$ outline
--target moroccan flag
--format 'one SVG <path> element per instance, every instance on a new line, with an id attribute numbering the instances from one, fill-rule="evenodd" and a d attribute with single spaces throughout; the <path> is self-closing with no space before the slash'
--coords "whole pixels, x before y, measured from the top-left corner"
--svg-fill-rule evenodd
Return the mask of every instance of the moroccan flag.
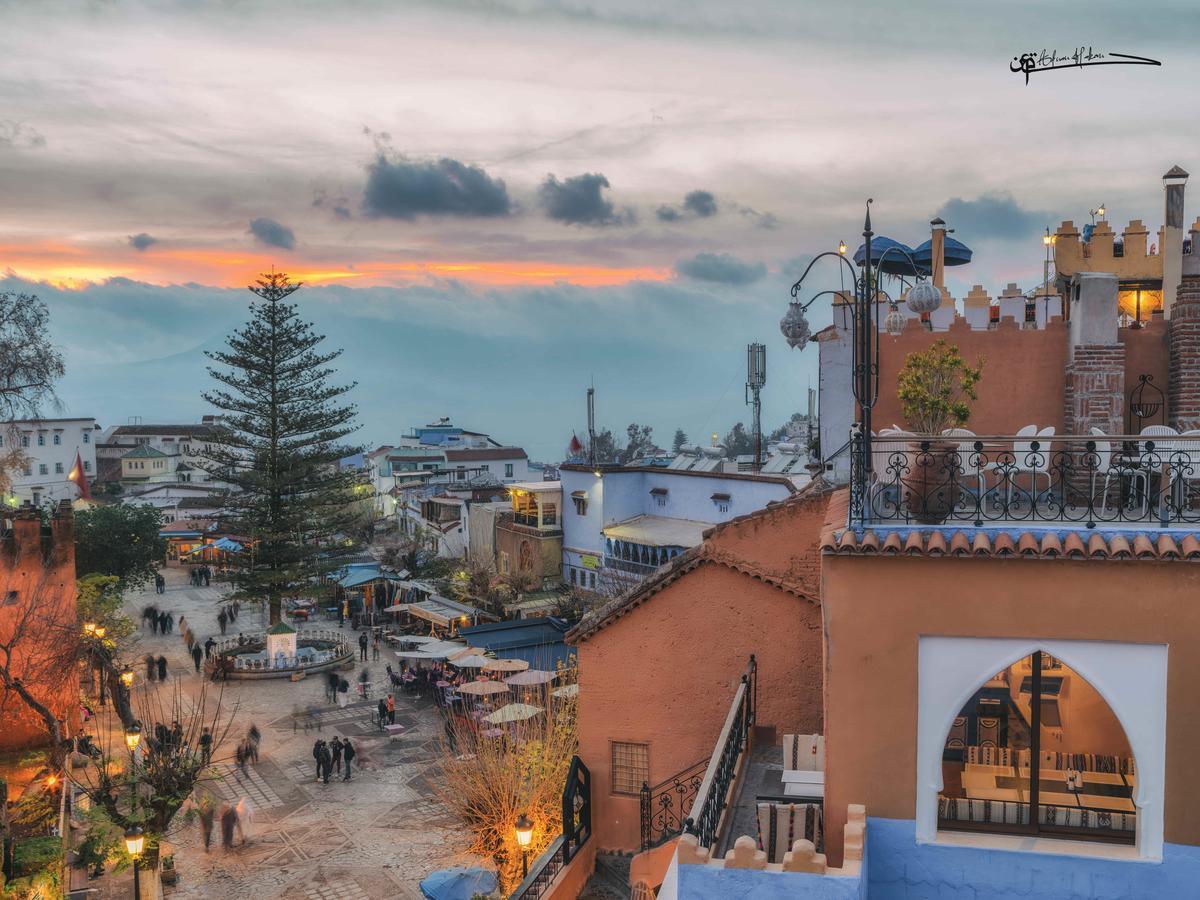
<path id="1" fill-rule="evenodd" d="M 569 446 L 569 456 L 574 457 L 579 455 L 583 452 L 584 447 L 577 436 L 574 432 Z"/>
<path id="2" fill-rule="evenodd" d="M 90 500 L 90 491 L 88 481 L 85 474 L 81 457 L 77 450 L 77 458 L 75 463 L 68 476 L 68 480 L 76 484 L 79 490 L 81 499 Z"/>

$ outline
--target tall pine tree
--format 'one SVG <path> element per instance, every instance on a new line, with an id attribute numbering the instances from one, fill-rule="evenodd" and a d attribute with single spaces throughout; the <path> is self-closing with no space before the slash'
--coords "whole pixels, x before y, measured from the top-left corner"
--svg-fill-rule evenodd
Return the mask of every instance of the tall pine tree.
<path id="1" fill-rule="evenodd" d="M 343 399 L 354 386 L 329 383 L 336 370 L 330 366 L 343 351 L 322 352 L 316 348 L 326 339 L 300 318 L 295 305 L 284 301 L 302 285 L 291 283 L 285 274 L 270 272 L 248 288 L 261 300 L 251 302 L 251 320 L 227 338 L 228 349 L 205 353 L 218 367 L 207 368 L 220 387 L 202 395 L 223 414 L 220 436 L 209 448 L 205 468 L 213 477 L 233 485 L 225 506 L 230 526 L 254 542 L 238 559 L 232 576 L 239 596 L 268 603 L 272 625 L 280 620 L 283 596 L 312 592 L 319 577 L 339 569 L 354 548 L 346 535 L 355 518 L 355 472 L 339 468 L 338 461 L 360 449 L 343 443 L 357 429 L 355 405 Z"/>

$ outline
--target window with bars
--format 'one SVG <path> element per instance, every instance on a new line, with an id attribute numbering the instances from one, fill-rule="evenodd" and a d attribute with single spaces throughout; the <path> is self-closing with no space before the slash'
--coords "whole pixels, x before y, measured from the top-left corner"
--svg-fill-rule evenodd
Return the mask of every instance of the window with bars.
<path id="1" fill-rule="evenodd" d="M 612 792 L 618 794 L 638 794 L 643 784 L 648 782 L 648 745 L 643 743 L 613 742 L 611 746 L 612 754 Z"/>

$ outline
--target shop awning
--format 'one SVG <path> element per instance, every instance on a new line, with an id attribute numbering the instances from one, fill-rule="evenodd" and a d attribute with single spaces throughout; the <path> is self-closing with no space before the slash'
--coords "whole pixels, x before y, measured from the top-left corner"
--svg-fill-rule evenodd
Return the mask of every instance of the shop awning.
<path id="1" fill-rule="evenodd" d="M 647 546 L 664 547 L 692 547 L 702 543 L 704 531 L 714 527 L 711 523 L 682 519 L 643 515 L 603 528 L 603 534 L 608 538 Z"/>

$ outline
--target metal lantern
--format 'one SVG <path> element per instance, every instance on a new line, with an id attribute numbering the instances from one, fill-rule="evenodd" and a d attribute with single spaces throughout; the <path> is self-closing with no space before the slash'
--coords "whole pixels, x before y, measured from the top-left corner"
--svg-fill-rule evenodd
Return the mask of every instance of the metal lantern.
<path id="1" fill-rule="evenodd" d="M 906 327 L 906 318 L 896 305 L 892 304 L 891 308 L 884 322 L 886 333 L 892 336 L 900 336 Z"/>
<path id="2" fill-rule="evenodd" d="M 905 298 L 910 311 L 919 314 L 930 312 L 937 309 L 941 304 L 942 298 L 940 289 L 928 281 L 920 281 L 910 289 Z"/>
<path id="3" fill-rule="evenodd" d="M 780 322 L 780 330 L 790 348 L 795 348 L 807 342 L 811 334 L 809 324 L 798 300 L 793 300 L 790 304 L 787 312 Z"/>

